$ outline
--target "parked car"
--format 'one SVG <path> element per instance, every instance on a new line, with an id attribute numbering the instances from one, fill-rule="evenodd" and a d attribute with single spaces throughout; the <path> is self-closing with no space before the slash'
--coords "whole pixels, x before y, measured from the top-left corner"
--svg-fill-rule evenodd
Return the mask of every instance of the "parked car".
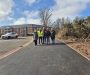
<path id="1" fill-rule="evenodd" d="M 18 38 L 18 34 L 14 32 L 9 32 L 11 33 L 7 33 L 3 35 L 1 35 L 1 38 L 4 39 L 16 38 Z"/>
<path id="2" fill-rule="evenodd" d="M 28 33 L 27 36 L 33 36 L 34 33 Z"/>

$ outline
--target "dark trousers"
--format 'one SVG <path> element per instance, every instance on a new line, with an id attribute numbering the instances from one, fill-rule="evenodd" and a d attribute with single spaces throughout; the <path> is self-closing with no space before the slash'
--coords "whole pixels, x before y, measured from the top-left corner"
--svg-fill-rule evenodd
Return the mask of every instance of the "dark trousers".
<path id="1" fill-rule="evenodd" d="M 54 39 L 50 39 L 52 40 L 52 44 L 55 44 L 55 37 Z"/>
<path id="2" fill-rule="evenodd" d="M 37 40 L 34 40 L 35 47 L 37 44 Z"/>
<path id="3" fill-rule="evenodd" d="M 55 44 L 55 36 L 52 36 L 51 38 L 52 44 Z"/>
<path id="4" fill-rule="evenodd" d="M 43 39 L 43 43 L 46 43 L 46 36 L 44 36 Z"/>
<path id="5" fill-rule="evenodd" d="M 51 43 L 50 42 L 50 37 L 47 37 L 47 44 Z"/>
<path id="6" fill-rule="evenodd" d="M 39 44 L 42 44 L 42 37 L 39 37 Z"/>

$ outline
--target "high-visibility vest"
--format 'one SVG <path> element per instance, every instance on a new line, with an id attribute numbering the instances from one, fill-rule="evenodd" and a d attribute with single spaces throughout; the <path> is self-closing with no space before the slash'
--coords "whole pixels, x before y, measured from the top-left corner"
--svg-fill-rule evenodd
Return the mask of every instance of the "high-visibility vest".
<path id="1" fill-rule="evenodd" d="M 38 31 L 38 37 L 43 37 L 43 31 L 39 32 L 41 31 Z"/>

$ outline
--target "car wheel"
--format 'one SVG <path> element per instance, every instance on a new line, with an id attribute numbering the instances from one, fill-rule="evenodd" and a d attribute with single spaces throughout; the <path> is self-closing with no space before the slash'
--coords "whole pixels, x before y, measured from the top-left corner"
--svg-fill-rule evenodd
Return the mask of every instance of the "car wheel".
<path id="1" fill-rule="evenodd" d="M 7 39 L 10 39 L 11 37 L 9 35 Z"/>

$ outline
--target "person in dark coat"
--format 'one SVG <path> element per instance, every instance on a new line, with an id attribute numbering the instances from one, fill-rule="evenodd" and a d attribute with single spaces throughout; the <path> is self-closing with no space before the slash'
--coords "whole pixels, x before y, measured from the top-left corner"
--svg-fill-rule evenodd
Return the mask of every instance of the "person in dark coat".
<path id="1" fill-rule="evenodd" d="M 51 36 L 52 44 L 55 44 L 55 37 L 56 33 L 54 29 L 51 29 Z"/>
<path id="2" fill-rule="evenodd" d="M 45 26 L 43 29 L 43 44 L 46 43 L 46 39 L 47 33 Z"/>
<path id="3" fill-rule="evenodd" d="M 47 44 L 50 44 L 50 38 L 51 34 L 49 28 L 47 28 L 46 33 Z"/>
<path id="4" fill-rule="evenodd" d="M 36 29 L 33 35 L 33 39 L 35 46 L 37 45 L 38 35 L 37 31 Z"/>

